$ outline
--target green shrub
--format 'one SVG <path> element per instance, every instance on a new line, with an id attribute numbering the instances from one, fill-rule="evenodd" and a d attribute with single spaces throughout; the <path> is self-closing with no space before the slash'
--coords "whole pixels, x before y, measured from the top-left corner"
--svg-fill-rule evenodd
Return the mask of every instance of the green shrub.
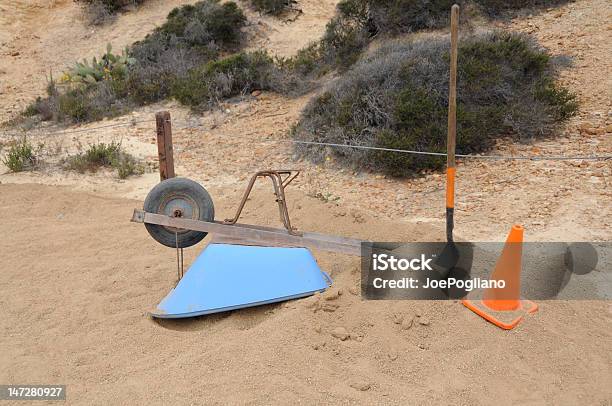
<path id="1" fill-rule="evenodd" d="M 164 24 L 156 29 L 143 40 L 135 43 L 120 55 L 112 54 L 110 44 L 106 52 L 99 60 L 94 58 L 91 62 L 78 63 L 63 76 L 64 86 L 59 87 L 50 79 L 47 99 L 39 99 L 25 110 L 23 115 L 40 115 L 42 119 L 54 119 L 58 121 L 85 122 L 122 114 L 135 105 L 145 105 L 170 97 L 172 85 L 185 80 L 192 70 L 217 58 L 221 52 L 233 51 L 239 46 L 246 17 L 233 1 L 221 4 L 219 0 L 205 0 L 171 10 Z"/>
<path id="2" fill-rule="evenodd" d="M 262 13 L 270 14 L 274 15 L 278 15 L 282 13 L 293 4 L 297 2 L 294 0 L 251 0 L 253 7 L 258 11 Z"/>
<path id="3" fill-rule="evenodd" d="M 419 30 L 444 27 L 449 24 L 450 10 L 453 4 L 459 4 L 462 8 L 462 16 L 464 20 L 469 19 L 476 11 L 491 17 L 499 16 L 509 11 L 527 8 L 557 6 L 570 0 L 434 0 L 427 1 L 421 0 L 341 0 L 338 6 L 338 18 L 360 26 L 372 35 L 377 34 L 395 35 Z"/>
<path id="4" fill-rule="evenodd" d="M 368 44 L 370 38 L 367 32 L 360 26 L 351 22 L 344 21 L 343 19 L 334 19 L 327 24 L 326 31 L 321 41 L 322 53 L 325 57 L 324 62 L 343 69 L 347 68 L 357 61 L 363 48 Z"/>
<path id="5" fill-rule="evenodd" d="M 124 179 L 132 175 L 141 174 L 144 172 L 143 167 L 133 156 L 125 152 L 121 148 L 121 143 L 113 142 L 108 144 L 102 143 L 90 145 L 86 151 L 66 158 L 64 162 L 64 167 L 70 170 L 74 170 L 80 173 L 84 173 L 88 171 L 93 172 L 102 167 L 116 168 L 119 178 Z"/>
<path id="6" fill-rule="evenodd" d="M 89 113 L 86 107 L 87 94 L 85 89 L 74 89 L 62 94 L 58 98 L 58 116 L 61 121 L 65 120 L 67 118 L 73 121 L 78 122 L 85 121 Z"/>
<path id="7" fill-rule="evenodd" d="M 324 74 L 331 68 L 345 70 L 358 60 L 363 50 L 374 37 L 391 37 L 421 30 L 442 28 L 449 24 L 451 6 L 456 3 L 462 6 L 461 20 L 466 21 L 477 15 L 496 17 L 504 15 L 509 11 L 529 7 L 554 6 L 570 0 L 516 0 L 510 1 L 490 0 L 342 0 L 337 4 L 337 14 L 327 25 L 324 36 L 318 43 L 310 45 L 292 62 L 302 68 L 307 73 Z"/>
<path id="8" fill-rule="evenodd" d="M 405 32 L 409 32 L 421 29 L 438 27 L 447 22 L 449 10 L 454 1 L 442 0 L 427 1 L 417 0 L 341 0 L 337 6 L 337 14 L 327 25 L 324 35 L 318 43 L 312 44 L 291 61 L 302 69 L 307 74 L 313 73 L 320 76 L 325 73 L 331 68 L 336 68 L 342 71 L 347 69 L 358 60 L 363 50 L 376 35 L 395 35 Z"/>
<path id="9" fill-rule="evenodd" d="M 204 0 L 191 5 L 186 5 L 172 10 L 167 17 L 167 21 L 145 40 L 144 43 L 156 36 L 169 38 L 173 36 L 179 38 L 181 42 L 196 46 L 208 46 L 212 41 L 224 47 L 236 45 L 240 39 L 240 29 L 246 24 L 246 17 L 234 1 L 221 4 L 219 0 Z"/>
<path id="10" fill-rule="evenodd" d="M 559 120 L 565 120 L 577 114 L 579 105 L 575 94 L 571 93 L 568 89 L 561 87 L 547 77 L 538 83 L 534 95 L 536 99 L 549 105 L 552 113 Z"/>
<path id="11" fill-rule="evenodd" d="M 322 52 L 320 44 L 315 42 L 306 47 L 299 50 L 295 56 L 288 58 L 282 58 L 278 60 L 279 65 L 283 68 L 296 73 L 302 76 L 308 75 L 317 70 L 322 74 L 327 73 L 327 71 L 323 72 L 320 62 L 322 58 Z"/>
<path id="12" fill-rule="evenodd" d="M 103 143 L 91 145 L 85 152 L 83 156 L 85 161 L 91 165 L 100 167 L 101 166 L 111 166 L 113 162 L 117 159 L 121 151 L 121 144 L 119 143 L 112 142 L 108 144 Z"/>
<path id="13" fill-rule="evenodd" d="M 23 116 L 28 117 L 39 116 L 42 121 L 48 121 L 53 119 L 54 115 L 53 111 L 53 107 L 48 99 L 44 99 L 38 96 L 34 102 L 27 106 L 23 113 L 22 112 Z"/>
<path id="14" fill-rule="evenodd" d="M 212 61 L 190 71 L 186 77 L 175 81 L 172 90 L 172 96 L 182 103 L 194 107 L 204 107 L 215 103 L 222 99 L 247 93 L 257 89 L 271 89 L 280 76 L 280 72 L 271 58 L 265 52 L 259 51 L 251 53 L 239 53 L 217 61 Z"/>
<path id="15" fill-rule="evenodd" d="M 13 172 L 19 172 L 34 169 L 37 165 L 38 162 L 37 155 L 34 148 L 25 136 L 22 140 L 11 145 L 6 155 L 3 160 L 3 163 Z"/>
<path id="16" fill-rule="evenodd" d="M 446 152 L 449 54 L 447 40 L 426 38 L 412 42 L 390 42 L 359 62 L 324 93 L 310 102 L 294 132 L 296 138 L 312 141 L 438 152 Z M 457 152 L 464 154 L 483 152 L 493 147 L 496 139 L 507 136 L 523 139 L 547 134 L 561 121 L 575 114 L 577 106 L 573 94 L 555 84 L 549 56 L 522 35 L 505 33 L 489 33 L 462 39 L 459 49 L 457 132 Z M 347 149 L 333 149 L 332 153 L 344 162 L 397 175 L 410 175 L 426 169 L 440 169 L 444 163 L 443 158 L 388 152 Z M 314 160 L 323 160 L 329 152 L 324 148 L 301 146 L 296 149 L 301 154 Z"/>
<path id="17" fill-rule="evenodd" d="M 219 0 L 206 0 L 174 9 L 170 12 L 165 23 L 142 41 L 136 43 L 132 46 L 130 54 L 137 61 L 129 70 L 125 84 L 125 90 L 131 101 L 141 105 L 161 100 L 170 96 L 172 83 L 187 76 L 189 71 L 202 64 L 217 58 L 220 51 L 232 51 L 239 45 L 242 35 L 241 28 L 246 24 L 246 17 L 234 2 L 220 4 Z"/>
<path id="18" fill-rule="evenodd" d="M 118 158 L 121 152 L 121 147 L 120 143 L 111 142 L 110 144 L 103 143 L 91 145 L 86 151 L 66 158 L 64 163 L 65 168 L 76 171 L 80 173 L 84 173 L 88 171 L 95 171 L 101 167 L 111 167 Z"/>
<path id="19" fill-rule="evenodd" d="M 119 82 L 111 81 L 105 81 L 98 83 L 71 89 L 50 98 L 50 107 L 54 109 L 54 116 L 57 121 L 66 122 L 87 122 L 99 120 L 105 117 L 110 117 L 119 115 L 126 112 L 128 108 L 127 104 L 121 100 L 117 93 L 116 87 Z"/>

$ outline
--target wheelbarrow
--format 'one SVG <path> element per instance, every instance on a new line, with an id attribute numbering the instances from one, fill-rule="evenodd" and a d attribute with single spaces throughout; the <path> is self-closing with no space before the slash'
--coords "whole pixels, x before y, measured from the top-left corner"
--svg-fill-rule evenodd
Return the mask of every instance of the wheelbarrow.
<path id="1" fill-rule="evenodd" d="M 298 231 L 291 223 L 286 202 L 285 189 L 299 174 L 297 170 L 268 170 L 255 173 L 250 180 L 234 217 L 216 222 L 213 201 L 206 189 L 196 182 L 185 178 L 173 178 L 165 180 L 154 187 L 145 199 L 144 210 L 134 210 L 132 221 L 144 224 L 150 235 L 160 244 L 176 249 L 178 281 L 176 286 L 150 314 L 156 318 L 180 318 L 197 316 L 305 297 L 326 290 L 332 283 L 331 278 L 319 268 L 309 248 L 351 255 L 360 255 L 362 240 Z M 275 228 L 239 223 L 239 219 L 256 182 L 259 178 L 267 178 L 271 180 L 281 222 L 285 228 Z M 204 239 L 209 233 L 214 236 L 185 274 L 183 271 L 183 249 L 195 245 Z"/>

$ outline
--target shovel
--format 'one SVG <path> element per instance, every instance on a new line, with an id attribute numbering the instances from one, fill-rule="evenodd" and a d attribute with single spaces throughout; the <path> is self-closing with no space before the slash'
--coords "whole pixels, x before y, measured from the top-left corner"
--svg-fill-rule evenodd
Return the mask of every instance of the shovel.
<path id="1" fill-rule="evenodd" d="M 448 122 L 447 155 L 446 207 L 446 244 L 441 248 L 441 243 L 415 244 L 405 245 L 392 251 L 397 257 L 414 258 L 421 254 L 436 257 L 431 266 L 434 271 L 432 277 L 439 280 L 452 278 L 465 280 L 469 278 L 473 257 L 473 244 L 465 242 L 455 243 L 453 236 L 454 222 L 454 192 L 456 168 L 455 156 L 456 142 L 456 93 L 457 71 L 459 6 L 455 4 L 451 10 L 451 43 L 449 97 Z M 457 298 L 461 297 L 466 293 L 443 290 L 445 297 Z M 438 299 L 437 295 L 431 295 L 430 299 Z"/>
<path id="2" fill-rule="evenodd" d="M 469 243 L 455 243 L 453 235 L 454 223 L 454 211 L 456 164 L 455 158 L 457 125 L 456 121 L 457 99 L 456 101 L 457 85 L 458 28 L 459 6 L 455 4 L 451 10 L 451 42 L 450 65 L 449 97 L 448 120 L 447 149 L 446 194 L 446 244 L 435 260 L 435 266 L 441 278 L 449 278 L 464 279 L 468 277 L 472 262 L 473 252 L 473 246 Z"/>

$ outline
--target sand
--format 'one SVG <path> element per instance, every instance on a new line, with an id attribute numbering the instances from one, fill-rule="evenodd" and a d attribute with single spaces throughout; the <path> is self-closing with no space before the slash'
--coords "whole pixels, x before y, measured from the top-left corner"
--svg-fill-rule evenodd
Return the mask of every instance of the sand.
<path id="1" fill-rule="evenodd" d="M 156 321 L 145 314 L 172 288 L 176 278 L 174 250 L 161 247 L 150 238 L 142 226 L 128 222 L 132 209 L 141 205 L 139 201 L 102 197 L 58 187 L 0 184 L 0 212 L 5 236 L 2 243 L 1 304 L 3 310 L 0 365 L 0 382 L 67 384 L 69 404 L 299 404 L 435 404 L 489 404 L 493 398 L 502 404 L 605 404 L 611 399 L 610 304 L 605 302 L 542 302 L 540 312 L 526 319 L 515 331 L 506 332 L 488 324 L 456 302 L 365 302 L 356 294 L 359 281 L 358 261 L 352 257 L 315 253 L 320 264 L 336 280 L 333 288 L 319 296 L 290 302 L 180 321 Z M 299 228 L 348 235 L 393 235 L 404 241 L 418 235 L 431 240 L 440 230 L 368 219 L 362 222 L 335 215 L 338 208 L 292 192 L 294 215 Z M 275 206 L 268 203 L 257 218 L 273 217 Z M 344 341 L 332 335 L 337 328 L 345 329 L 350 337 Z M 252 204 L 263 204 L 268 195 L 260 191 Z M 187 251 L 187 262 L 191 261 L 201 246 Z"/>

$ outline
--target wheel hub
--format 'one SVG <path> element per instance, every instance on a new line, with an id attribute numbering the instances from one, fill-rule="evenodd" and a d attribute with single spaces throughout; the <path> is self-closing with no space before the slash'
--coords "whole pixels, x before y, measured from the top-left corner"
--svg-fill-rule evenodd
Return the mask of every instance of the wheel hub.
<path id="1" fill-rule="evenodd" d="M 198 219 L 200 214 L 196 202 L 189 196 L 182 194 L 173 194 L 166 197 L 160 206 L 159 212 L 168 216 L 177 218 Z M 189 231 L 187 230 L 177 229 L 173 227 L 163 227 L 174 233 L 184 233 Z"/>

